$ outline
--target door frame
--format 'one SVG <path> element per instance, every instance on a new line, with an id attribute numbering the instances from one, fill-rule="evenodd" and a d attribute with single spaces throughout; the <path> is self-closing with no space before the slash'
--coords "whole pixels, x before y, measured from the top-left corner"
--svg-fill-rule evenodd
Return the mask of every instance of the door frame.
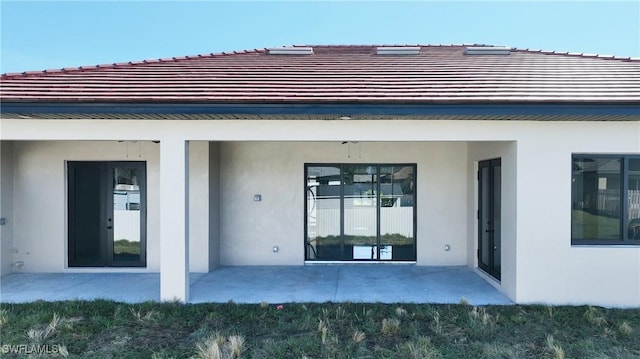
<path id="1" fill-rule="evenodd" d="M 499 191 L 501 202 L 502 196 L 502 188 L 496 187 L 495 178 L 495 168 L 500 167 L 500 185 L 502 182 L 502 167 L 501 158 L 495 158 L 478 161 L 477 178 L 477 257 L 477 267 L 497 280 L 501 281 L 501 266 L 502 260 L 499 258 L 499 267 L 496 266 L 496 249 L 498 249 L 498 254 L 500 257 L 502 253 L 501 226 L 501 221 L 499 217 L 496 226 L 496 218 L 495 209 L 497 204 L 501 217 L 502 207 L 502 203 L 495 203 L 495 190 Z M 481 172 L 482 168 L 488 168 L 488 193 L 486 198 L 488 198 L 488 212 L 489 222 L 486 227 L 482 222 L 483 212 L 483 186 Z M 488 233 L 488 247 L 494 250 L 489 250 L 488 257 L 489 265 L 485 265 L 481 260 L 483 244 L 483 232 Z M 496 247 L 496 233 L 499 233 L 499 242 Z"/>
<path id="2" fill-rule="evenodd" d="M 67 208 L 67 226 L 66 243 L 67 249 L 66 268 L 95 267 L 146 267 L 147 261 L 147 172 L 146 161 L 77 161 L 66 161 L 67 179 L 67 190 L 66 194 Z M 72 241 L 72 235 L 70 230 L 71 224 L 74 220 L 75 206 L 73 205 L 75 193 L 75 178 L 74 173 L 76 166 L 93 165 L 100 167 L 100 199 L 102 203 L 100 225 L 105 229 L 100 233 L 101 259 L 100 263 L 92 263 L 72 262 L 75 255 L 75 251 Z M 114 189 L 113 180 L 113 170 L 118 167 L 140 168 L 139 188 L 140 194 L 140 259 L 136 261 L 115 261 L 113 257 L 114 231 L 113 232 L 114 209 L 113 193 Z M 107 218 L 112 219 L 109 225 Z"/>

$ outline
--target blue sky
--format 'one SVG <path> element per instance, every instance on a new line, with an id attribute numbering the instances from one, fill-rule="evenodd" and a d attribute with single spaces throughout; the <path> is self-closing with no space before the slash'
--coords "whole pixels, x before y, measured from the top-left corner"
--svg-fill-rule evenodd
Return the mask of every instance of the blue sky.
<path id="1" fill-rule="evenodd" d="M 1 73 L 99 64 L 296 44 L 438 44 L 479 43 L 536 49 L 593 53 L 640 58 L 640 0 L 626 1 L 418 1 L 411 2 L 392 1 L 235 1 L 231 2 L 217 1 L 27 1 L 0 0 L 1 22 Z"/>

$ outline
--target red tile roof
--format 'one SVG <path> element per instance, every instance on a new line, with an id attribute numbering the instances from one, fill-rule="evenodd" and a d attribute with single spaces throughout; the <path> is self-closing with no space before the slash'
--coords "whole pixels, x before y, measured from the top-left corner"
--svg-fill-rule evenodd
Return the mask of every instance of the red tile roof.
<path id="1" fill-rule="evenodd" d="M 465 55 L 463 45 L 423 46 L 419 55 L 376 55 L 376 46 L 323 46 L 313 46 L 313 55 L 270 55 L 266 49 L 114 64 L 2 75 L 0 86 L 0 100 L 7 102 L 109 103 L 113 102 L 162 103 L 430 103 L 450 102 L 473 103 L 524 102 L 596 102 L 603 103 L 640 102 L 640 59 L 624 59 L 592 55 L 513 49 L 510 55 Z"/>

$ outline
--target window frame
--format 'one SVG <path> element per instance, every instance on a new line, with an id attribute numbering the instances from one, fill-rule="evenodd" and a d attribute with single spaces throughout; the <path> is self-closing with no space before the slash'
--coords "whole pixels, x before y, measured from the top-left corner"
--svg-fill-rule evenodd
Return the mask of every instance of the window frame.
<path id="1" fill-rule="evenodd" d="M 628 233 L 629 217 L 628 219 L 629 207 L 627 197 L 629 185 L 629 159 L 640 160 L 640 154 L 604 154 L 582 153 L 573 153 L 571 159 L 571 177 L 573 181 L 573 162 L 578 159 L 620 159 L 620 181 L 619 185 L 620 191 L 620 231 L 618 240 L 606 239 L 595 239 L 573 238 L 573 216 L 571 215 L 570 231 L 571 241 L 571 245 L 584 246 L 592 245 L 601 246 L 605 245 L 620 246 L 640 246 L 640 239 L 629 239 Z M 573 211 L 573 190 L 571 190 L 571 211 Z"/>

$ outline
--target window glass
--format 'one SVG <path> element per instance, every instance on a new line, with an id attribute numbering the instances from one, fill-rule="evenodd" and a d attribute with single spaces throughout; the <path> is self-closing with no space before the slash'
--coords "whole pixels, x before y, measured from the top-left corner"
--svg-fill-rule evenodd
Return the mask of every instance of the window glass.
<path id="1" fill-rule="evenodd" d="M 341 246 L 340 239 L 341 229 L 340 225 L 341 221 L 340 213 L 341 193 L 340 166 L 310 166 L 307 171 L 306 185 L 307 203 L 307 217 L 306 260 L 341 260 Z"/>
<path id="2" fill-rule="evenodd" d="M 572 168 L 572 240 L 621 240 L 621 177 L 622 159 L 610 157 L 599 158 L 595 157 L 578 157 L 573 159 Z"/>
<path id="3" fill-rule="evenodd" d="M 414 199 L 415 177 L 413 165 L 400 166 L 387 165 L 380 167 L 380 218 L 379 222 L 380 232 L 380 259 L 407 260 L 412 260 L 414 256 Z"/>
<path id="4" fill-rule="evenodd" d="M 628 239 L 635 240 L 640 240 L 640 158 L 631 158 L 629 161 L 629 165 L 627 185 L 628 191 L 627 197 L 628 225 L 627 231 L 628 235 Z"/>
<path id="5" fill-rule="evenodd" d="M 344 238 L 344 247 L 347 257 L 360 260 L 371 260 L 378 259 L 376 246 L 377 238 L 377 205 L 376 200 L 377 196 L 378 178 L 376 166 L 366 165 L 343 165 L 344 185 L 344 206 L 343 210 Z"/>

